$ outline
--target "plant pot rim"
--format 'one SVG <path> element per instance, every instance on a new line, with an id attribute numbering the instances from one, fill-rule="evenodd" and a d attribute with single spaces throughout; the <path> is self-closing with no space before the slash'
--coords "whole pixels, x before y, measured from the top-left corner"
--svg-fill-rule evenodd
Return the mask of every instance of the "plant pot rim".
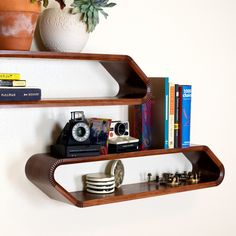
<path id="1" fill-rule="evenodd" d="M 1 0 L 0 3 L 0 12 L 4 12 L 8 11 L 15 12 L 13 11 L 31 12 L 40 13 L 41 9 L 41 3 L 39 2 L 31 3 L 30 0 L 9 0 L 5 1 Z"/>

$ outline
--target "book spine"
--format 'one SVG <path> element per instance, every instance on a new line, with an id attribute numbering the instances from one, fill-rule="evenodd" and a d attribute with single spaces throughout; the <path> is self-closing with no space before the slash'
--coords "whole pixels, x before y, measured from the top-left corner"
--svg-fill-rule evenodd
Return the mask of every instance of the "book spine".
<path id="1" fill-rule="evenodd" d="M 164 129 L 164 148 L 167 149 L 168 147 L 168 123 L 169 111 L 169 107 L 168 109 L 169 105 L 169 78 L 165 78 L 165 112 Z"/>
<path id="2" fill-rule="evenodd" d="M 31 101 L 40 100 L 41 98 L 41 89 L 35 88 L 27 88 L 23 89 L 0 89 L 0 101 Z"/>
<path id="3" fill-rule="evenodd" d="M 20 74 L 18 73 L 0 73 L 0 80 L 20 80 Z"/>
<path id="4" fill-rule="evenodd" d="M 174 124 L 174 148 L 178 148 L 178 140 L 179 126 L 178 121 L 179 123 L 179 113 L 178 115 L 179 111 L 179 85 L 177 84 L 175 84 L 175 107 Z"/>
<path id="5" fill-rule="evenodd" d="M 182 87 L 183 86 L 179 85 L 179 103 L 178 118 L 178 146 L 176 146 L 181 148 L 182 146 Z"/>
<path id="6" fill-rule="evenodd" d="M 0 80 L 0 86 L 11 87 L 25 87 L 26 85 L 26 81 L 24 80 Z"/>
<path id="7" fill-rule="evenodd" d="M 150 148 L 152 143 L 151 134 L 151 111 L 152 101 L 150 100 L 149 99 L 146 103 L 142 104 L 142 148 L 143 150 L 146 149 Z"/>
<path id="8" fill-rule="evenodd" d="M 129 108 L 129 118 L 130 132 L 130 136 L 134 137 L 138 139 L 139 139 L 139 149 L 141 150 L 143 149 L 142 138 L 143 140 L 142 131 L 142 105 L 135 105 Z"/>
<path id="9" fill-rule="evenodd" d="M 189 147 L 190 145 L 190 130 L 191 106 L 192 89 L 191 85 L 183 85 L 182 88 L 182 141 L 181 146 L 184 147 Z"/>
<path id="10" fill-rule="evenodd" d="M 175 123 L 174 116 L 175 100 L 175 85 L 173 83 L 169 83 L 169 115 L 168 120 L 169 118 L 168 125 L 169 125 L 168 130 L 169 128 L 168 137 L 168 147 L 170 148 L 174 148 L 174 121 Z"/>

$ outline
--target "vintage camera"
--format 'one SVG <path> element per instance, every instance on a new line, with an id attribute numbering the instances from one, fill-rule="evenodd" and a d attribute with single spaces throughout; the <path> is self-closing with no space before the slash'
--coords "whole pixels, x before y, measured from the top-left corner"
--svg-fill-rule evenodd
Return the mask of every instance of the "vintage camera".
<path id="1" fill-rule="evenodd" d="M 91 144 L 90 139 L 90 128 L 88 123 L 86 119 L 85 120 L 84 112 L 80 111 L 73 111 L 75 112 L 71 112 L 71 119 L 67 123 L 63 129 L 57 140 L 55 145 L 52 145 L 51 150 L 52 154 L 56 157 L 69 157 L 88 156 L 99 155 L 100 149 L 100 145 L 96 144 Z"/>
<path id="2" fill-rule="evenodd" d="M 136 151 L 138 150 L 138 145 L 139 141 L 140 140 L 130 136 L 129 127 L 129 122 L 127 121 L 123 122 L 119 121 L 112 121 L 111 123 L 108 141 L 108 152 L 111 153 L 119 153 L 123 152 Z"/>

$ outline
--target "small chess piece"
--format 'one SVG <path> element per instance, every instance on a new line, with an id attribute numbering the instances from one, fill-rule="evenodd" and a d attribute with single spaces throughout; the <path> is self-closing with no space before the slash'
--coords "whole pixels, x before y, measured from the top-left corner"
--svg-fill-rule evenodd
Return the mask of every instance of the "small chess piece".
<path id="1" fill-rule="evenodd" d="M 151 178 L 152 174 L 150 173 L 148 173 L 148 182 L 151 182 Z"/>

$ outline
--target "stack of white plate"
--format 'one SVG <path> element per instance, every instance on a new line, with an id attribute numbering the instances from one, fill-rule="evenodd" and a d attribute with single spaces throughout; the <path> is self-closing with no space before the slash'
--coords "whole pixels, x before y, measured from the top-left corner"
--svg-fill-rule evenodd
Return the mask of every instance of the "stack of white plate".
<path id="1" fill-rule="evenodd" d="M 114 175 L 112 175 L 101 173 L 94 173 L 92 174 L 87 174 L 86 177 L 86 191 L 90 193 L 100 194 L 104 194 L 113 193 L 115 190 L 115 179 Z"/>

